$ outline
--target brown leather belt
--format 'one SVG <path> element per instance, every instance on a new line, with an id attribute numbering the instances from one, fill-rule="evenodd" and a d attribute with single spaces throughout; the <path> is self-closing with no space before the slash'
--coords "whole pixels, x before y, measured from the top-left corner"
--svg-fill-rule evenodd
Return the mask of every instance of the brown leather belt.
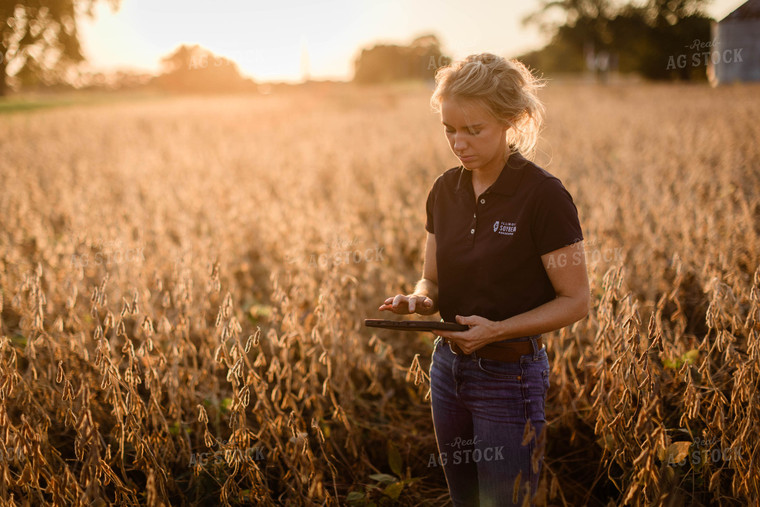
<path id="1" fill-rule="evenodd" d="M 525 341 L 507 341 L 488 344 L 478 349 L 474 352 L 475 356 L 483 358 L 506 362 L 519 362 L 521 355 L 533 354 L 534 352 L 531 340 Z M 458 345 L 449 339 L 442 337 L 444 342 L 448 344 L 455 355 L 465 355 Z M 540 335 L 536 341 L 537 346 L 540 350 L 543 345 Z"/>

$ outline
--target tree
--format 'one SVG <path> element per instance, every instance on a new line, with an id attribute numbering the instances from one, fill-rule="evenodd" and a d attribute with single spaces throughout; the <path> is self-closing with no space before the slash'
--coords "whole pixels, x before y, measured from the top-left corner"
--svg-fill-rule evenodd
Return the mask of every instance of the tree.
<path id="1" fill-rule="evenodd" d="M 608 24 L 616 9 L 611 0 L 540 0 L 538 9 L 524 18 L 522 22 L 526 25 L 532 24 L 537 26 L 546 33 L 555 33 L 562 28 L 575 28 L 575 31 L 581 32 L 588 41 L 598 45 L 609 41 Z M 559 12 L 559 18 L 553 17 L 555 12 Z"/>
<path id="2" fill-rule="evenodd" d="M 614 36 L 610 25 L 617 8 L 613 0 L 540 0 L 538 10 L 522 19 L 523 23 L 537 25 L 542 31 L 553 34 L 550 43 L 543 49 L 529 53 L 520 57 L 527 65 L 545 72 L 581 72 L 585 70 L 595 70 L 599 79 L 605 80 L 611 65 L 610 60 L 614 55 L 613 51 Z"/>
<path id="3" fill-rule="evenodd" d="M 613 4 L 613 0 L 541 0 L 539 9 L 522 21 L 526 24 L 536 24 L 543 30 L 553 34 L 550 44 L 542 49 L 523 56 L 525 63 L 546 72 L 578 72 L 587 67 L 586 56 L 599 52 L 615 59 L 617 69 L 624 72 L 636 72 L 650 79 L 705 79 L 704 68 L 683 65 L 676 69 L 667 62 L 684 52 L 684 48 L 696 40 L 708 40 L 710 36 L 710 19 L 700 12 L 708 0 L 647 0 L 643 5 L 625 4 Z M 562 14 L 559 19 L 550 17 L 556 10 Z"/>
<path id="4" fill-rule="evenodd" d="M 76 14 L 81 13 L 94 18 L 94 6 L 99 0 L 3 0 L 0 3 L 0 96 L 7 94 L 9 71 L 13 72 L 13 77 L 20 85 L 47 82 L 61 77 L 69 65 L 84 61 L 78 36 Z M 106 0 L 114 11 L 118 9 L 121 0 Z"/>
<path id="5" fill-rule="evenodd" d="M 435 35 L 429 34 L 415 38 L 409 46 L 387 45 L 377 45 L 369 49 L 363 49 L 355 62 L 355 68 L 354 81 L 361 83 L 375 83 L 409 79 L 430 79 L 434 77 L 437 68 L 449 64 L 451 59 L 442 55 L 439 39 Z"/>
<path id="6" fill-rule="evenodd" d="M 190 46 L 182 44 L 170 54 L 162 58 L 161 62 L 164 72 L 153 81 L 165 91 L 183 93 L 209 93 L 254 91 L 258 88 L 254 82 L 241 76 L 236 63 L 226 58 L 218 56 L 207 49 L 197 45 Z"/>
<path id="7" fill-rule="evenodd" d="M 649 0 L 644 8 L 647 13 L 649 24 L 655 26 L 674 26 L 684 19 L 697 17 L 702 17 L 703 8 L 709 3 L 709 0 Z"/>

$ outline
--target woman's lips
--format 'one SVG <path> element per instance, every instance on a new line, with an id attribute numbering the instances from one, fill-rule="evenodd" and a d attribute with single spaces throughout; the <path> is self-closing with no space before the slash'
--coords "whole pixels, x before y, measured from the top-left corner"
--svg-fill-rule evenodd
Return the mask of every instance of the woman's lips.
<path id="1" fill-rule="evenodd" d="M 476 157 L 473 155 L 469 156 L 460 156 L 458 157 L 462 163 L 465 163 L 473 160 Z"/>

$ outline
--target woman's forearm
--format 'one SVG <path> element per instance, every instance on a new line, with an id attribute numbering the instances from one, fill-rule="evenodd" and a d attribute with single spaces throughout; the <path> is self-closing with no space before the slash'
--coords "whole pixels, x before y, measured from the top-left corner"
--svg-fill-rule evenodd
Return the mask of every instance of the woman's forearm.
<path id="1" fill-rule="evenodd" d="M 589 297 L 579 296 L 559 296 L 554 299 L 537 307 L 525 312 L 496 323 L 497 332 L 492 342 L 496 341 L 540 334 L 556 330 L 569 325 L 585 317 L 588 313 Z"/>

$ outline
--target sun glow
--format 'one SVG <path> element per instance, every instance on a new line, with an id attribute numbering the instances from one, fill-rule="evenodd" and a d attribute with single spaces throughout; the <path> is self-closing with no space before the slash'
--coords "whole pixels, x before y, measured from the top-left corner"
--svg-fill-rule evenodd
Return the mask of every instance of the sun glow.
<path id="1" fill-rule="evenodd" d="M 350 79 L 353 73 L 353 62 L 361 48 L 380 43 L 408 44 L 415 36 L 435 32 L 448 53 L 459 57 L 469 52 L 490 50 L 501 53 L 513 53 L 539 46 L 542 40 L 539 34 L 519 27 L 519 20 L 527 8 L 516 0 L 494 5 L 487 1 L 477 0 L 465 13 L 443 9 L 431 0 L 404 3 L 400 0 L 380 3 L 348 0 L 309 2 L 290 0 L 268 3 L 232 0 L 214 4 L 185 2 L 177 0 L 124 0 L 116 13 L 105 3 L 98 4 L 94 21 L 83 17 L 80 24 L 85 53 L 94 68 L 137 68 L 156 72 L 160 70 L 160 59 L 182 44 L 198 44 L 217 54 L 236 61 L 242 73 L 257 80 L 299 81 L 307 74 L 314 79 Z M 496 18 L 481 16 L 484 11 L 492 11 Z"/>
<path id="2" fill-rule="evenodd" d="M 367 0 L 285 0 L 274 2 L 243 0 L 226 0 L 222 2 L 190 2 L 179 0 L 121 0 L 121 7 L 114 13 L 105 1 L 96 5 L 94 19 L 81 18 L 80 27 L 84 51 L 91 67 L 99 69 L 132 68 L 153 72 L 160 72 L 160 60 L 182 44 L 198 44 L 218 55 L 236 61 L 243 74 L 256 80 L 300 81 L 304 78 L 349 80 L 353 74 L 353 62 L 361 49 L 379 43 L 408 44 L 416 36 L 433 32 L 440 38 L 445 53 L 456 58 L 472 53 L 486 51 L 513 57 L 542 46 L 549 40 L 534 27 L 522 27 L 521 19 L 536 9 L 539 2 L 475 0 L 453 7 L 443 7 L 433 0 L 390 0 L 382 2 Z M 719 19 L 740 4 L 742 0 L 716 0 L 707 11 Z"/>

